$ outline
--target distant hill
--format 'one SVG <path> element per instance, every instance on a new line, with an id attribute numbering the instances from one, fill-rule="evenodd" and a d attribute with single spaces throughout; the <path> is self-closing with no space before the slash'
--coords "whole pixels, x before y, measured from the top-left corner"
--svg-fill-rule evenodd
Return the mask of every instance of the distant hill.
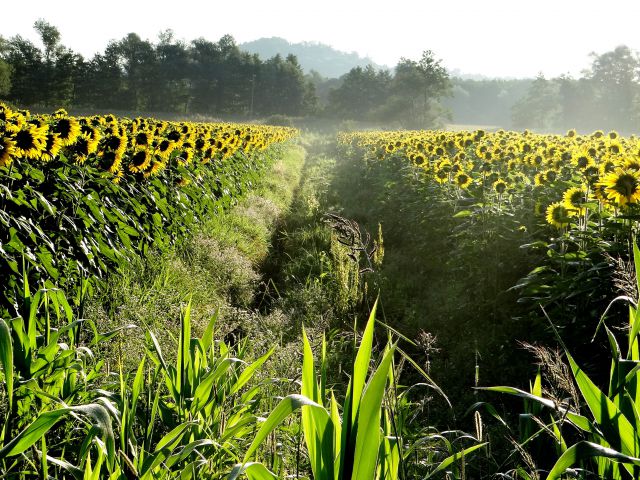
<path id="1" fill-rule="evenodd" d="M 378 65 L 368 57 L 362 58 L 356 52 L 348 53 L 337 50 L 330 46 L 325 44 L 314 42 L 291 43 L 280 37 L 262 38 L 239 45 L 240 49 L 253 54 L 258 54 L 261 59 L 265 60 L 279 54 L 285 58 L 289 53 L 295 55 L 303 69 L 307 74 L 313 69 L 326 78 L 337 78 L 343 75 L 353 68 L 359 66 L 364 67 L 370 64 L 378 69 L 389 67 Z"/>

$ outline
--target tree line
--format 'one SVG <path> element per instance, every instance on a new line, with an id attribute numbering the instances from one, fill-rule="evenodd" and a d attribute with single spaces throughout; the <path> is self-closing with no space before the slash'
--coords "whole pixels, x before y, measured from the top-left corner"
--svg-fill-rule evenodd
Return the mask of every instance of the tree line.
<path id="1" fill-rule="evenodd" d="M 435 54 L 427 49 L 418 61 L 402 58 L 393 70 L 357 66 L 338 79 L 326 79 L 313 70 L 306 76 L 296 56 L 277 55 L 265 60 L 241 50 L 229 34 L 214 42 L 201 38 L 188 42 L 176 39 L 170 30 L 161 33 L 155 42 L 144 40 L 134 33 L 108 43 L 104 50 L 88 59 L 63 45 L 57 28 L 42 19 L 33 24 L 41 40 L 39 46 L 19 35 L 6 39 L 0 37 L 0 98 L 22 107 L 49 109 L 63 107 L 99 112 L 116 111 L 171 113 L 183 115 L 200 114 L 256 119 L 273 115 L 327 117 L 331 119 L 363 121 L 391 128 L 428 128 L 440 126 L 446 121 L 465 124 L 490 125 L 506 128 L 531 128 L 544 131 L 614 129 L 629 133 L 640 128 L 640 56 L 624 45 L 600 55 L 592 54 L 592 64 L 578 79 L 565 75 L 550 79 L 540 75 L 535 79 L 470 79 L 452 78 Z"/>
<path id="2" fill-rule="evenodd" d="M 43 20 L 39 20 L 33 25 L 40 38 L 41 47 L 19 35 L 6 39 L 0 38 L 0 97 L 19 106 L 49 108 L 64 107 L 82 109 L 246 116 L 252 118 L 277 114 L 291 116 L 322 115 L 340 119 L 385 122 L 393 121 L 404 127 L 426 127 L 434 125 L 444 112 L 438 101 L 451 90 L 447 71 L 429 50 L 419 61 L 402 59 L 393 73 L 371 67 L 356 67 L 340 79 L 325 79 L 315 72 L 305 75 L 296 57 L 276 55 L 266 60 L 242 51 L 229 34 L 214 43 L 201 37 L 188 43 L 176 39 L 170 30 L 161 33 L 155 43 L 141 38 L 133 32 L 119 40 L 109 42 L 104 50 L 88 59 L 64 46 L 57 28 Z"/>
<path id="3" fill-rule="evenodd" d="M 573 128 L 585 132 L 601 129 L 613 129 L 628 133 L 637 132 L 640 126 L 640 55 L 623 44 L 611 51 L 600 54 L 591 53 L 592 64 L 577 79 L 565 74 L 548 80 L 541 73 L 531 84 L 525 95 L 512 108 L 513 127 L 532 128 L 548 131 L 555 131 Z"/>
<path id="4" fill-rule="evenodd" d="M 56 108 L 61 106 L 102 110 L 108 109 L 138 111 L 212 114 L 257 115 L 281 114 L 294 116 L 307 114 L 315 110 L 317 100 L 312 83 L 307 80 L 296 58 L 291 55 L 284 58 L 278 55 L 265 61 L 240 50 L 231 36 L 225 35 L 217 43 L 200 38 L 187 43 L 176 39 L 170 30 L 161 33 L 156 43 L 141 39 L 136 33 L 130 33 L 120 40 L 109 42 L 104 51 L 88 59 L 61 44 L 59 30 L 42 19 L 34 24 L 42 44 L 42 49 L 20 35 L 0 40 L 0 96 L 17 105 Z"/>

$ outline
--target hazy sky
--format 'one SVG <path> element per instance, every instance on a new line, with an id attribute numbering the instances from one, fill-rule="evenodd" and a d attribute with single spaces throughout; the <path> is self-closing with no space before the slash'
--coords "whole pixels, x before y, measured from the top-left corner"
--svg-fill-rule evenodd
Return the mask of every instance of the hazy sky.
<path id="1" fill-rule="evenodd" d="M 578 74 L 590 65 L 589 52 L 602 53 L 624 43 L 635 50 L 640 48 L 640 2 L 636 0 L 610 0 L 606 2 L 590 0 L 543 0 L 533 1 L 511 0 L 370 1 L 326 0 L 311 3 L 300 0 L 271 1 L 263 0 L 228 1 L 158 0 L 152 2 L 135 0 L 111 0 L 107 2 L 30 0 L 3 2 L 0 34 L 6 38 L 17 34 L 33 39 L 37 38 L 32 26 L 39 17 L 60 28 L 63 44 L 86 56 L 102 51 L 110 39 L 119 39 L 131 32 L 136 32 L 144 39 L 155 40 L 160 31 L 171 28 L 178 38 L 189 41 L 200 36 L 215 41 L 228 32 L 240 43 L 262 37 L 281 36 L 292 42 L 317 41 L 331 45 L 338 49 L 370 56 L 377 63 L 393 66 L 401 56 L 417 59 L 425 48 L 433 50 L 447 68 L 473 74 L 492 76 L 535 76 L 539 71 L 550 77 L 563 73 Z"/>

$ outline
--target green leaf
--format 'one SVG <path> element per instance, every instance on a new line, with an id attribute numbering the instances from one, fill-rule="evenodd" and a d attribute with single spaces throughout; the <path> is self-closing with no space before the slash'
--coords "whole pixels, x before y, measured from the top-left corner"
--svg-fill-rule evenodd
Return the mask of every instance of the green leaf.
<path id="1" fill-rule="evenodd" d="M 63 417 L 73 410 L 72 408 L 64 408 L 43 413 L 38 416 L 35 421 L 19 433 L 0 450 L 0 460 L 5 458 L 21 454 L 35 444 L 39 440 Z"/>
<path id="2" fill-rule="evenodd" d="M 354 455 L 353 480 L 364 480 L 374 478 L 375 469 L 381 440 L 380 425 L 382 410 L 382 404 L 386 383 L 395 350 L 393 347 L 387 350 L 379 366 L 371 378 L 362 396 L 362 400 L 357 417 L 357 435 Z"/>
<path id="3" fill-rule="evenodd" d="M 495 392 L 506 393 L 524 398 L 528 400 L 532 400 L 541 404 L 549 408 L 556 410 L 560 410 L 558 405 L 554 401 L 541 397 L 534 395 L 530 393 L 513 387 L 503 386 L 494 386 L 492 387 L 478 387 L 475 389 L 480 390 L 493 391 Z"/>
<path id="4" fill-rule="evenodd" d="M 302 409 L 302 425 L 312 470 L 315 478 L 333 478 L 333 469 L 335 461 L 333 443 L 334 438 L 333 429 L 333 424 L 330 417 L 325 410 L 313 409 Z M 323 402 L 316 379 L 313 353 L 304 328 L 303 329 L 303 362 L 301 394 L 322 406 Z"/>
<path id="5" fill-rule="evenodd" d="M 575 362 L 570 354 L 566 353 L 572 372 L 584 399 L 592 413 L 596 422 L 600 428 L 606 441 L 616 450 L 620 450 L 623 454 L 632 456 L 638 454 L 638 440 L 637 433 L 631 424 L 618 408 L 588 377 Z"/>
<path id="6" fill-rule="evenodd" d="M 13 366 L 13 348 L 10 329 L 5 321 L 0 318 L 0 362 L 2 365 L 7 393 L 8 405 L 8 411 L 12 411 L 13 393 L 14 369 Z"/>
<path id="7" fill-rule="evenodd" d="M 246 385 L 255 373 L 266 361 L 273 353 L 277 347 L 273 346 L 268 352 L 246 368 L 243 371 L 238 378 L 238 379 L 231 389 L 229 394 L 232 395 L 237 392 Z"/>
<path id="8" fill-rule="evenodd" d="M 473 215 L 473 212 L 469 210 L 463 210 L 453 215 L 453 218 L 464 218 Z"/>
<path id="9" fill-rule="evenodd" d="M 254 462 L 250 462 L 245 464 L 236 464 L 229 475 L 228 480 L 236 480 L 240 475 L 245 474 L 249 480 L 277 480 L 277 476 L 268 470 L 265 466 L 260 463 Z"/>
<path id="10" fill-rule="evenodd" d="M 561 455 L 547 476 L 547 480 L 552 480 L 559 479 L 568 468 L 591 457 L 604 457 L 613 459 L 622 463 L 640 466 L 640 459 L 623 454 L 613 449 L 587 441 L 581 441 L 570 447 Z"/>
<path id="11" fill-rule="evenodd" d="M 371 311 L 356 357 L 354 364 L 354 368 L 352 382 L 351 398 L 353 403 L 351 409 L 352 421 L 355 422 L 356 417 L 368 373 L 372 350 L 376 312 L 377 308 L 377 299 Z"/>
<path id="12" fill-rule="evenodd" d="M 485 442 L 465 449 L 450 456 L 446 458 L 432 471 L 429 474 L 426 478 L 431 478 L 437 473 L 441 472 L 454 463 L 470 453 L 476 450 L 485 446 L 489 442 Z"/>
<path id="13" fill-rule="evenodd" d="M 246 453 L 243 462 L 246 463 L 252 456 L 268 435 L 290 414 L 303 406 L 307 406 L 325 411 L 323 407 L 315 402 L 301 395 L 296 394 L 292 394 L 281 400 L 264 422 Z"/>

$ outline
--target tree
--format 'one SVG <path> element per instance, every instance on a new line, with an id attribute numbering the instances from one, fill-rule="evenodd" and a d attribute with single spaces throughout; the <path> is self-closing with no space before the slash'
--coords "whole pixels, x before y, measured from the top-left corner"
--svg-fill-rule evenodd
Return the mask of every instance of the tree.
<path id="1" fill-rule="evenodd" d="M 431 50 L 425 50 L 418 62 L 402 57 L 397 66 L 392 88 L 394 96 L 391 101 L 396 110 L 390 109 L 391 113 L 406 126 L 417 128 L 426 128 L 435 126 L 440 118 L 446 114 L 439 102 L 444 97 L 450 95 L 452 87 L 448 72 L 442 64 L 441 60 L 437 60 Z"/>
<path id="2" fill-rule="evenodd" d="M 356 66 L 341 78 L 342 84 L 329 92 L 328 111 L 342 118 L 354 120 L 372 120 L 376 110 L 387 101 L 389 95 L 391 83 L 391 75 L 385 69 L 378 72 L 370 65 L 364 68 Z"/>
<path id="3" fill-rule="evenodd" d="M 42 83 L 42 74 L 43 66 L 42 53 L 32 42 L 18 35 L 13 37 L 7 42 L 3 60 L 11 67 L 13 79 L 10 92 L 7 96 L 8 99 L 18 104 L 27 105 L 35 105 L 43 101 L 48 85 Z M 21 81 L 14 81 L 18 79 Z"/>
<path id="4" fill-rule="evenodd" d="M 540 73 L 532 83 L 525 96 L 512 107 L 512 121 L 515 128 L 534 128 L 544 130 L 550 130 L 554 128 L 561 113 L 558 88 L 558 84 L 548 80 Z"/>
<path id="5" fill-rule="evenodd" d="M 112 45 L 113 53 L 117 56 L 119 64 L 124 74 L 125 100 L 127 108 L 138 110 L 148 109 L 151 103 L 152 94 L 157 88 L 157 61 L 154 47 L 149 41 L 143 40 L 135 33 L 130 33 L 124 38 Z"/>
<path id="6" fill-rule="evenodd" d="M 8 48 L 8 44 L 6 40 L 0 35 L 0 97 L 7 95 L 11 89 L 11 78 L 12 70 L 10 65 L 6 61 L 2 60 L 6 51 Z"/>
<path id="7" fill-rule="evenodd" d="M 191 99 L 191 81 L 189 77 L 190 60 L 186 45 L 182 42 L 175 40 L 173 31 L 167 30 L 159 34 L 159 41 L 155 48 L 156 58 L 156 81 L 151 96 L 151 109 L 159 111 L 176 111 L 187 112 Z"/>
<path id="8" fill-rule="evenodd" d="M 45 61 L 48 62 L 53 61 L 57 55 L 60 44 L 61 35 L 58 29 L 54 26 L 50 24 L 43 19 L 39 19 L 34 24 L 34 28 L 38 33 L 45 49 Z"/>
<path id="9" fill-rule="evenodd" d="M 612 51 L 599 55 L 592 53 L 593 62 L 590 71 L 587 71 L 585 77 L 591 81 L 602 122 L 610 128 L 624 128 L 630 125 L 638 126 L 638 113 L 635 107 L 640 91 L 640 59 L 637 53 L 626 46 L 619 46 Z"/>

